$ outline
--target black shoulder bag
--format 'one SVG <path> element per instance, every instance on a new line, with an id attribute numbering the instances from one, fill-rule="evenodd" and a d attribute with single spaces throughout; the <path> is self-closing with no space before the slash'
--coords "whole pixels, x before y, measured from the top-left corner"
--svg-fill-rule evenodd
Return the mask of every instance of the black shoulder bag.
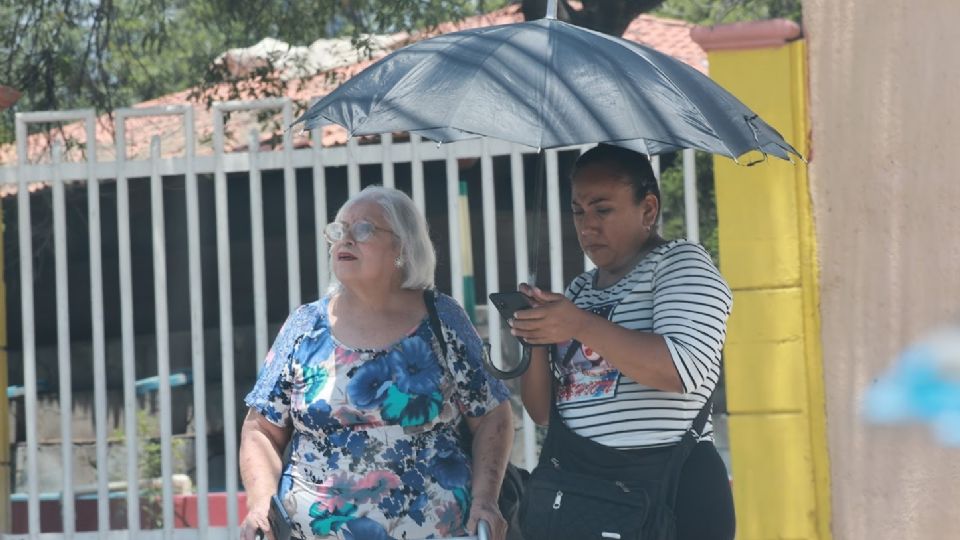
<path id="1" fill-rule="evenodd" d="M 508 524 L 507 540 L 522 540 L 518 519 L 520 504 L 524 494 L 524 484 L 531 473 L 508 462 L 498 500 L 498 506 L 501 514 Z M 435 292 L 431 289 L 424 289 L 424 300 L 428 313 L 431 329 L 445 355 L 448 351 L 436 305 Z M 469 455 L 472 451 L 473 436 L 466 422 L 462 421 L 458 427 L 461 445 Z"/>
<path id="2" fill-rule="evenodd" d="M 643 540 L 673 540 L 677 534 L 673 511 L 681 470 L 704 428 L 710 411 L 712 394 L 680 441 L 670 446 L 632 450 L 621 450 L 603 445 L 574 433 L 564 422 L 559 412 L 555 398 L 551 399 L 550 423 L 538 464 L 527 483 L 519 518 L 524 540 L 577 540 L 600 539 Z"/>

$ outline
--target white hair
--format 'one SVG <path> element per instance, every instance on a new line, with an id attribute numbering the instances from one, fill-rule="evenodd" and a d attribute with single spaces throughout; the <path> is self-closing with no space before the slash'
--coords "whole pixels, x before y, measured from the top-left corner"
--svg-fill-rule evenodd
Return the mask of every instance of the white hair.
<path id="1" fill-rule="evenodd" d="M 380 206 L 388 226 L 396 235 L 400 249 L 402 280 L 401 287 L 405 289 L 421 290 L 433 287 L 436 264 L 436 256 L 434 247 L 429 235 L 427 222 L 410 197 L 400 190 L 381 186 L 369 186 L 342 204 L 335 218 L 339 222 L 344 213 L 351 207 L 360 202 L 371 202 Z"/>

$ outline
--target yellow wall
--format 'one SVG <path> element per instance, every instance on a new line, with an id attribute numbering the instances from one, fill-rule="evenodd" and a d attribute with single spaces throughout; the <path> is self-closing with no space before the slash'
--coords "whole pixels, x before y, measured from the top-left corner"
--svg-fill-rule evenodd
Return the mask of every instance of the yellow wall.
<path id="1" fill-rule="evenodd" d="M 816 250 L 806 166 L 772 158 L 754 167 L 743 167 L 724 157 L 715 158 L 721 269 L 734 291 L 734 310 L 730 320 L 725 359 L 733 483 L 738 522 L 738 539 L 830 539 L 830 492 L 825 425 Z M 774 48 L 709 52 L 710 75 L 763 117 L 803 154 L 807 155 L 806 74 L 804 41 L 798 41 Z"/>

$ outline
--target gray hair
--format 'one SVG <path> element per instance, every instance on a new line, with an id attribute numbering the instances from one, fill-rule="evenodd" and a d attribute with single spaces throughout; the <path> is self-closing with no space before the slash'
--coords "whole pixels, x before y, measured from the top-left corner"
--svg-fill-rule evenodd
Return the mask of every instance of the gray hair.
<path id="1" fill-rule="evenodd" d="M 338 211 L 335 219 L 339 221 L 342 215 L 353 205 L 360 202 L 373 202 L 381 207 L 388 226 L 396 235 L 400 248 L 400 257 L 403 263 L 401 269 L 403 279 L 401 285 L 403 289 L 421 290 L 433 287 L 436 264 L 435 250 L 429 235 L 427 222 L 410 197 L 400 190 L 381 186 L 369 186 L 346 201 Z"/>

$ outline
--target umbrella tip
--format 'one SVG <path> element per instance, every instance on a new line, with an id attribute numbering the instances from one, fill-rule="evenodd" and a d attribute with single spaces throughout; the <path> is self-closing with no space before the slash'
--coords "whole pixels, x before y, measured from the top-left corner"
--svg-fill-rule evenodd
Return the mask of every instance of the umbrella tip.
<path id="1" fill-rule="evenodd" d="M 547 4 L 546 15 L 546 19 L 557 19 L 557 0 L 548 0 Z"/>

